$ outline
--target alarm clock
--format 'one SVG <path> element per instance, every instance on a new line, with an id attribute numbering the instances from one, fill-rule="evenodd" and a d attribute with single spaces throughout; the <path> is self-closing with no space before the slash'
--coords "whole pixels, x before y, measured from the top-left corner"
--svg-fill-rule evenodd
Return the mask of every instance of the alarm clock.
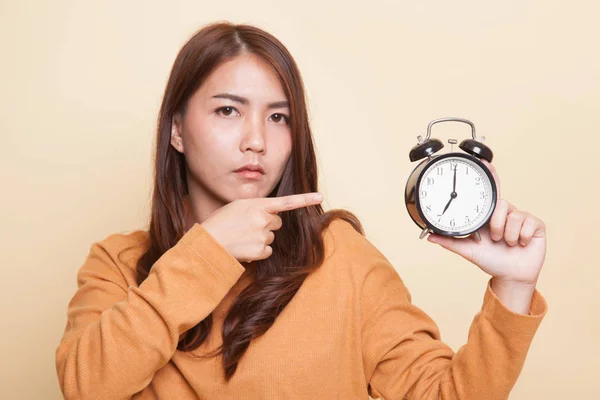
<path id="1" fill-rule="evenodd" d="M 417 136 L 418 142 L 410 151 L 409 156 L 411 162 L 422 160 L 412 171 L 407 180 L 405 190 L 405 201 L 408 213 L 412 219 L 422 230 L 420 237 L 422 239 L 430 233 L 461 238 L 473 237 L 477 240 L 481 240 L 478 230 L 488 222 L 496 208 L 497 188 L 492 173 L 480 159 L 486 160 L 491 163 L 493 158 L 493 151 L 483 143 L 485 137 L 477 138 L 474 124 L 469 120 L 458 118 L 442 118 L 430 122 L 427 128 L 427 134 L 424 141 L 421 136 Z M 463 140 L 458 147 L 464 152 L 453 151 L 440 155 L 436 154 L 445 146 L 440 140 L 430 137 L 433 125 L 444 122 L 457 122 L 469 124 L 472 138 Z M 449 139 L 448 142 L 453 145 L 459 142 L 455 139 Z"/>

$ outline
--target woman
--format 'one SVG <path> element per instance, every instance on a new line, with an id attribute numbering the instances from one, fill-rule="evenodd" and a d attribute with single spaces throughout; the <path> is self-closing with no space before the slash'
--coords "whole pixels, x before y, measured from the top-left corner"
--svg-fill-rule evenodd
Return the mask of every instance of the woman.
<path id="1" fill-rule="evenodd" d="M 336 398 L 435 399 L 506 399 L 520 372 L 533 337 L 546 311 L 546 303 L 535 287 L 545 255 L 545 230 L 543 222 L 501 199 L 481 242 L 430 236 L 430 240 L 460 254 L 492 276 L 486 290 L 481 311 L 474 319 L 467 344 L 456 353 L 441 341 L 436 324 L 411 302 L 410 294 L 390 262 L 364 237 L 359 220 L 346 210 L 323 212 L 318 187 L 315 157 L 300 74 L 291 55 L 275 37 L 255 27 L 222 23 L 205 26 L 188 41 L 177 56 L 165 91 L 158 121 L 154 190 L 149 230 L 113 235 L 93 245 L 87 259 L 78 272 L 78 289 L 68 307 L 68 322 L 56 355 L 57 374 L 65 398 L 140 399 Z"/>

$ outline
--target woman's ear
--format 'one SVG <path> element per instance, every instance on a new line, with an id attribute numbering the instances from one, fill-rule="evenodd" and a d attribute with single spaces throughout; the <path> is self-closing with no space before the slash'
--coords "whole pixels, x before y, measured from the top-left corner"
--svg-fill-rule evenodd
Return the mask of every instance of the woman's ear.
<path id="1" fill-rule="evenodd" d="M 172 117 L 171 134 L 171 144 L 175 149 L 181 153 L 184 153 L 184 148 L 183 139 L 181 134 L 183 129 L 182 124 L 182 119 L 181 114 L 177 113 Z"/>

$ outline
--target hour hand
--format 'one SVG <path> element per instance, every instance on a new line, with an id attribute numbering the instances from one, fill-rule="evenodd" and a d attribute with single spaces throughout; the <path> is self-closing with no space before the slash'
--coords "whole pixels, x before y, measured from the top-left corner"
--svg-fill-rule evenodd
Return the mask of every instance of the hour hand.
<path id="1" fill-rule="evenodd" d="M 454 198 L 452 196 L 446 205 L 441 215 L 443 215 L 448 208 Z"/>

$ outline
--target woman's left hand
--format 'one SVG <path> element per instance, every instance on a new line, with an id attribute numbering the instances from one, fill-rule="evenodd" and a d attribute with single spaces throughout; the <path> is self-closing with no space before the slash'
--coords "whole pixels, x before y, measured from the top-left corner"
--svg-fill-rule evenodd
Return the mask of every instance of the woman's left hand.
<path id="1" fill-rule="evenodd" d="M 483 271 L 493 276 L 495 281 L 514 284 L 522 284 L 535 286 L 545 259 L 546 249 L 546 230 L 544 222 L 538 218 L 524 211 L 518 209 L 509 202 L 500 198 L 500 182 L 494 167 L 490 163 L 484 162 L 493 174 L 497 186 L 498 198 L 495 210 L 489 223 L 479 231 L 482 240 L 479 242 L 472 238 L 459 239 L 432 234 L 427 239 L 461 256 L 478 266 Z"/>

